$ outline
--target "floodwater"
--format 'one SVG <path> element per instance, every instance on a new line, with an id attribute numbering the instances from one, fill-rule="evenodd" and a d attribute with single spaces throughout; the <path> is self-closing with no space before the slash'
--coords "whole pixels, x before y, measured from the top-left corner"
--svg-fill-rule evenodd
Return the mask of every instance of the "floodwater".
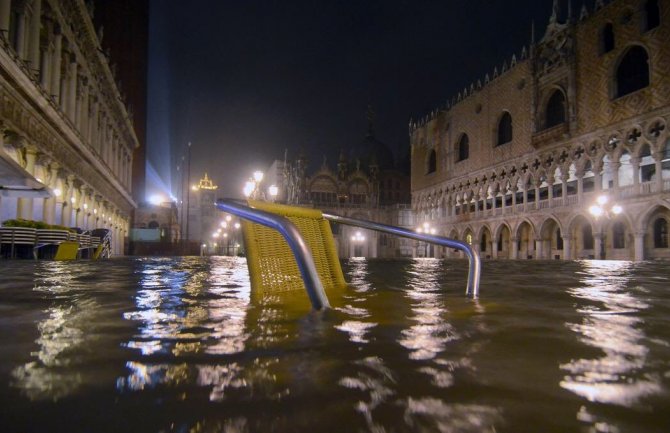
<path id="1" fill-rule="evenodd" d="M 215 257 L 207 258 L 128 258 L 97 262 L 56 262 L 0 261 L 0 432 L 17 432 L 475 432 L 670 432 L 670 263 L 605 261 L 555 262 L 523 261 L 484 261 L 480 299 L 476 301 L 464 297 L 467 262 L 424 259 L 394 261 L 353 259 L 343 265 L 350 288 L 332 297 L 333 310 L 311 313 L 304 293 L 264 297 L 250 292 L 246 263 L 242 258 Z"/>

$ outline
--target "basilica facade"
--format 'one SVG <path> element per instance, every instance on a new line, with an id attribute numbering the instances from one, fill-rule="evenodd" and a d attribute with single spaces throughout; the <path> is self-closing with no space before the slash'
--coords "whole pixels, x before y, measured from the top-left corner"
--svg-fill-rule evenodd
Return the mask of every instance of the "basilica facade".
<path id="1" fill-rule="evenodd" d="M 0 191 L 0 220 L 19 218 L 84 229 L 107 228 L 113 231 L 114 253 L 123 254 L 123 241 L 128 232 L 131 213 L 136 205 L 131 194 L 131 172 L 133 151 L 139 144 L 133 128 L 132 116 L 117 85 L 114 67 L 99 43 L 103 35 L 95 31 L 92 18 L 94 13 L 92 4 L 74 0 L 0 0 L 0 155 L 6 163 L 20 166 L 27 183 L 45 188 L 13 189 L 7 184 Z"/>
<path id="2" fill-rule="evenodd" d="M 412 207 L 419 221 L 434 226 L 439 234 L 470 242 L 483 258 L 532 259 L 573 259 L 588 258 L 637 260 L 669 258 L 668 226 L 670 222 L 670 78 L 670 0 L 630 0 L 596 1 L 594 9 L 575 11 L 555 0 L 552 15 L 543 36 L 450 99 L 445 106 L 410 124 L 412 163 Z M 454 256 L 454 251 L 436 249 L 434 256 Z"/>

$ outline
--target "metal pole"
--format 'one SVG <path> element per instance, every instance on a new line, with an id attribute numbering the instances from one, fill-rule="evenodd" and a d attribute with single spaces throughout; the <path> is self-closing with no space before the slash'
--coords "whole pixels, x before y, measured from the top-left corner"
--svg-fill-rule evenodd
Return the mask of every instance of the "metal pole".
<path id="1" fill-rule="evenodd" d="M 191 158 L 191 142 L 189 142 L 187 149 L 187 176 L 186 181 L 187 185 L 186 192 L 186 217 L 185 215 L 186 233 L 185 237 L 187 248 L 189 243 L 190 237 L 189 231 L 190 209 L 190 180 Z"/>

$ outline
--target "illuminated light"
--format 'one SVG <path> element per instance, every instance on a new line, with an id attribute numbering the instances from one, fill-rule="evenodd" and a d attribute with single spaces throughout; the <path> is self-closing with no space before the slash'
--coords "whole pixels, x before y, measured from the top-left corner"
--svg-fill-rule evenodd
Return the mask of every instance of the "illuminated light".
<path id="1" fill-rule="evenodd" d="M 207 245 L 206 244 L 202 244 L 202 248 L 206 248 Z"/>
<path id="2" fill-rule="evenodd" d="M 220 224 L 221 227 L 223 228 L 227 228 L 228 225 L 226 221 L 222 221 Z"/>
<path id="3" fill-rule="evenodd" d="M 40 183 L 43 183 L 43 180 L 41 178 L 37 177 L 36 176 L 35 180 Z"/>
<path id="4" fill-rule="evenodd" d="M 264 174 L 262 171 L 255 171 L 253 174 L 253 179 L 254 179 L 256 183 L 260 183 L 263 180 Z"/>
<path id="5" fill-rule="evenodd" d="M 268 188 L 268 192 L 273 198 L 277 196 L 278 194 L 278 188 L 277 186 L 273 184 Z"/>
<path id="6" fill-rule="evenodd" d="M 98 210 L 97 209 L 93 209 L 93 213 L 96 214 L 98 213 Z"/>
<path id="7" fill-rule="evenodd" d="M 597 198 L 597 203 L 601 206 L 607 203 L 608 199 L 609 198 L 605 195 L 602 195 Z"/>
<path id="8" fill-rule="evenodd" d="M 423 229 L 420 227 L 415 230 L 419 233 L 423 233 Z"/>
<path id="9" fill-rule="evenodd" d="M 219 237 L 220 233 L 216 232 L 215 231 L 212 235 L 212 237 L 217 238 Z"/>
<path id="10" fill-rule="evenodd" d="M 424 222 L 423 225 L 424 230 L 428 231 L 426 230 L 428 230 L 430 226 L 428 222 Z"/>
<path id="11" fill-rule="evenodd" d="M 198 186 L 196 185 L 194 185 L 190 188 L 194 191 L 197 191 L 198 190 Z"/>
<path id="12" fill-rule="evenodd" d="M 217 233 L 221 233 L 222 229 L 220 228 L 218 228 L 217 231 Z"/>
<path id="13" fill-rule="evenodd" d="M 226 219 L 227 222 L 230 222 L 232 218 L 231 215 L 226 215 L 225 219 Z"/>
<path id="14" fill-rule="evenodd" d="M 224 231 L 223 236 L 225 238 L 229 237 L 228 236 L 228 233 L 225 233 Z"/>
<path id="15" fill-rule="evenodd" d="M 612 212 L 616 215 L 620 214 L 623 210 L 621 206 L 619 205 L 614 205 L 612 208 Z"/>
<path id="16" fill-rule="evenodd" d="M 72 204 L 75 204 L 76 203 L 76 199 L 75 197 L 71 197 L 70 201 L 71 201 Z"/>
<path id="17" fill-rule="evenodd" d="M 162 195 L 158 194 L 155 194 L 149 197 L 149 202 L 153 205 L 159 205 L 164 201 L 164 197 Z"/>
<path id="18" fill-rule="evenodd" d="M 598 217 L 603 215 L 603 208 L 597 205 L 592 205 L 589 209 L 589 211 L 593 216 Z"/>
<path id="19" fill-rule="evenodd" d="M 436 234 L 436 230 L 435 228 L 431 228 L 430 230 L 430 234 L 434 234 L 432 235 Z"/>
<path id="20" fill-rule="evenodd" d="M 83 207 L 85 210 L 88 209 L 88 204 L 84 203 Z"/>
<path id="21" fill-rule="evenodd" d="M 218 245 L 215 241 L 213 244 L 214 247 L 217 247 Z"/>
<path id="22" fill-rule="evenodd" d="M 255 189 L 255 183 L 251 180 L 247 180 L 249 181 L 246 181 L 243 189 L 243 193 L 246 198 L 250 197 L 253 193 Z"/>
<path id="23" fill-rule="evenodd" d="M 62 194 L 62 190 L 58 188 L 55 188 L 53 191 L 53 192 L 56 197 L 60 197 Z"/>
<path id="24" fill-rule="evenodd" d="M 240 223 L 238 222 L 237 222 L 234 224 L 234 228 L 237 229 L 241 228 L 240 227 Z"/>

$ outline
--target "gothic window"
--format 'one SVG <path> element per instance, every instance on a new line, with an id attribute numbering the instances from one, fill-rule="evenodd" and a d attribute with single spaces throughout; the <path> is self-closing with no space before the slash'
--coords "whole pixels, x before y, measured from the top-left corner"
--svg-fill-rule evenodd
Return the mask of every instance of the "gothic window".
<path id="1" fill-rule="evenodd" d="M 646 50 L 640 46 L 634 46 L 627 50 L 620 62 L 616 72 L 616 97 L 620 97 L 632 93 L 649 85 L 649 58 Z"/>
<path id="2" fill-rule="evenodd" d="M 660 12 L 658 2 L 657 0 L 649 0 L 645 3 L 644 10 L 644 20 L 645 18 L 644 27 L 644 32 L 655 28 L 660 25 Z"/>
<path id="3" fill-rule="evenodd" d="M 487 239 L 486 234 L 482 234 L 482 238 L 480 242 L 480 251 L 482 252 L 486 252 L 487 244 Z"/>
<path id="4" fill-rule="evenodd" d="M 563 250 L 563 241 L 560 228 L 557 228 L 556 231 L 555 235 L 556 237 L 556 249 L 559 250 Z"/>
<path id="5" fill-rule="evenodd" d="M 654 180 L 656 167 L 655 166 L 655 162 L 651 154 L 650 149 L 648 144 L 644 144 L 642 148 L 640 154 L 640 163 L 639 170 L 640 182 L 648 182 Z"/>
<path id="6" fill-rule="evenodd" d="M 612 231 L 613 241 L 612 239 L 614 249 L 620 249 L 625 248 L 625 226 L 623 222 L 615 222 L 612 227 Z"/>
<path id="7" fill-rule="evenodd" d="M 427 166 L 427 174 L 430 174 L 435 172 L 437 163 L 436 153 L 435 149 L 432 149 L 429 154 Z"/>
<path id="8" fill-rule="evenodd" d="M 634 181 L 634 175 L 633 168 L 631 162 L 631 158 L 630 154 L 625 150 L 619 158 L 618 181 L 618 186 L 621 187 L 633 185 Z"/>
<path id="9" fill-rule="evenodd" d="M 469 158 L 469 139 L 467 135 L 468 134 L 463 134 L 458 144 L 458 161 L 461 161 L 465 160 Z"/>
<path id="10" fill-rule="evenodd" d="M 611 51 L 615 48 L 615 37 L 612 23 L 608 23 L 602 28 L 600 36 L 601 40 L 600 42 L 601 46 L 601 54 L 607 53 Z"/>
<path id="11" fill-rule="evenodd" d="M 654 248 L 668 248 L 668 224 L 665 218 L 659 217 L 654 222 L 653 228 Z"/>
<path id="12" fill-rule="evenodd" d="M 509 112 L 505 112 L 502 116 L 498 124 L 498 129 L 497 146 L 507 143 L 512 141 L 513 136 L 512 131 L 512 120 L 511 116 Z"/>
<path id="13" fill-rule="evenodd" d="M 546 108 L 546 116 L 545 123 L 547 129 L 561 124 L 566 121 L 566 104 L 565 97 L 560 90 L 555 90 L 549 99 Z"/>
<path id="14" fill-rule="evenodd" d="M 588 250 L 592 250 L 594 247 L 594 240 L 592 231 L 590 225 L 584 225 L 582 228 L 583 245 L 583 249 Z"/>

